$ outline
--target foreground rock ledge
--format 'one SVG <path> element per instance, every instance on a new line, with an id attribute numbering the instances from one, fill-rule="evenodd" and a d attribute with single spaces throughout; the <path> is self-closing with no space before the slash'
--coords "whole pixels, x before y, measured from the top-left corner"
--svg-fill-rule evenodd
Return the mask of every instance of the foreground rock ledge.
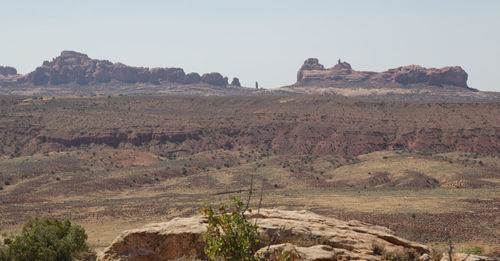
<path id="1" fill-rule="evenodd" d="M 406 240 L 402 238 L 395 236 L 393 232 L 386 228 L 356 221 L 347 222 L 332 218 L 321 216 L 308 211 L 289 211 L 270 209 L 261 209 L 258 215 L 258 220 L 261 242 L 266 246 L 271 238 L 275 238 L 269 250 L 285 248 L 294 250 L 302 258 L 308 260 L 382 260 L 382 256 L 373 254 L 373 245 L 377 244 L 389 251 L 412 249 L 424 258 L 429 251 L 427 246 Z M 138 229 L 128 230 L 121 233 L 99 257 L 99 261 L 124 260 L 147 260 L 204 259 L 202 235 L 206 229 L 206 220 L 199 215 L 187 218 L 176 218 L 164 223 L 150 224 Z M 256 254 L 261 255 L 269 248 L 265 246 Z M 252 213 L 249 217 L 256 218 L 258 214 Z"/>
<path id="2" fill-rule="evenodd" d="M 315 260 L 319 261 L 336 260 L 384 260 L 382 255 L 374 255 L 374 246 L 390 253 L 409 251 L 416 253 L 421 261 L 430 261 L 429 250 L 427 246 L 395 236 L 393 232 L 387 228 L 373 225 L 354 220 L 348 222 L 323 216 L 307 211 L 288 211 L 272 209 L 261 209 L 259 213 L 246 213 L 248 217 L 253 219 L 257 218 L 261 240 L 263 247 L 255 255 L 260 258 L 278 253 L 283 249 L 294 254 L 297 260 Z M 203 251 L 204 244 L 201 236 L 206 230 L 206 219 L 201 216 L 194 216 L 187 218 L 175 218 L 167 222 L 147 225 L 139 229 L 128 230 L 121 233 L 103 253 L 99 255 L 97 261 L 118 261 L 133 260 L 142 261 L 165 260 L 206 260 Z M 489 261 L 497 259 L 480 256 L 458 253 L 454 255 L 454 260 L 460 260 L 475 261 L 484 260 Z M 447 255 L 443 255 L 441 261 L 448 261 Z M 268 244 L 272 240 L 272 244 Z"/>

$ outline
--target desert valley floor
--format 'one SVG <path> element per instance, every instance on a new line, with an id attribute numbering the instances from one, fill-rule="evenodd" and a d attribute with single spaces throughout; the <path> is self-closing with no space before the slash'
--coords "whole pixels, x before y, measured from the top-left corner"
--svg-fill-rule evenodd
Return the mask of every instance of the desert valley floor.
<path id="1" fill-rule="evenodd" d="M 114 96 L 29 98 L 6 96 L 0 98 L 0 214 L 0 233 L 19 232 L 23 223 L 34 216 L 67 218 L 86 227 L 91 247 L 102 248 L 107 246 L 120 231 L 144 224 L 197 213 L 205 201 L 214 205 L 227 201 L 231 194 L 240 194 L 245 198 L 252 183 L 254 189 L 252 205 L 256 207 L 262 192 L 262 206 L 294 210 L 305 209 L 342 219 L 355 219 L 389 227 L 401 236 L 430 245 L 443 246 L 450 235 L 459 248 L 481 245 L 487 253 L 499 253 L 500 175 L 500 102 L 381 101 L 331 96 L 194 97 Z"/>

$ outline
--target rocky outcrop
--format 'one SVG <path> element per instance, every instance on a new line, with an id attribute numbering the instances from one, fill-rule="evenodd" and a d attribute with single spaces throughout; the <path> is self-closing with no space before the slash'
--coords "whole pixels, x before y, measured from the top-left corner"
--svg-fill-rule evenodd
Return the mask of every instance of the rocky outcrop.
<path id="1" fill-rule="evenodd" d="M 114 147 L 127 144 L 138 146 L 171 143 L 180 144 L 186 141 L 192 145 L 194 151 L 201 151 L 215 149 L 248 147 L 264 149 L 273 149 L 284 155 L 306 154 L 315 155 L 333 154 L 338 155 L 358 155 L 375 151 L 390 150 L 411 150 L 437 153 L 457 151 L 495 155 L 500 155 L 500 128 L 443 129 L 433 128 L 423 128 L 407 132 L 398 132 L 396 128 L 388 127 L 385 132 L 339 130 L 327 129 L 307 124 L 301 127 L 295 127 L 282 123 L 278 123 L 270 129 L 229 129 L 205 127 L 203 132 L 192 131 L 176 132 L 169 132 L 164 130 L 99 132 L 93 134 L 83 133 L 79 131 L 65 132 L 57 132 L 50 135 L 40 135 L 35 138 L 40 144 L 47 143 L 55 143 L 70 147 L 94 144 L 102 144 Z M 314 137 L 329 137 L 324 139 L 318 139 Z M 214 143 L 213 140 L 221 141 Z"/>
<path id="2" fill-rule="evenodd" d="M 239 78 L 235 77 L 234 77 L 231 83 L 231 85 L 241 87 L 241 82 L 240 84 Z"/>
<path id="3" fill-rule="evenodd" d="M 258 257 L 277 249 L 284 249 L 289 250 L 297 257 L 307 260 L 382 260 L 382 256 L 373 250 L 374 244 L 387 251 L 412 251 L 418 255 L 425 257 L 430 250 L 427 246 L 406 240 L 397 236 L 393 232 L 386 228 L 356 221 L 347 222 L 336 219 L 318 215 L 308 211 L 289 211 L 270 209 L 261 209 L 259 213 L 246 213 L 252 219 L 257 218 L 262 249 L 257 252 Z M 187 218 L 176 218 L 167 222 L 147 225 L 142 228 L 122 232 L 99 257 L 99 261 L 152 260 L 174 260 L 180 258 L 187 258 L 191 259 L 204 258 L 202 234 L 206 231 L 206 219 L 200 216 L 195 216 Z M 271 244 L 268 249 L 267 244 Z"/>
<path id="4" fill-rule="evenodd" d="M 201 77 L 198 73 L 189 73 L 184 77 L 184 81 L 183 82 L 187 84 L 193 84 L 201 82 L 202 78 Z M 181 78 L 183 77 L 178 77 Z"/>
<path id="5" fill-rule="evenodd" d="M 97 135 L 74 136 L 70 134 L 60 134 L 56 137 L 50 136 L 38 136 L 37 138 L 39 142 L 43 143 L 47 142 L 60 144 L 68 147 L 93 144 L 102 144 L 114 147 L 116 147 L 121 143 L 129 143 L 137 146 L 154 141 L 156 142 L 163 143 L 170 142 L 179 143 L 189 139 L 198 140 L 200 134 L 196 132 L 189 133 L 185 132 L 175 133 L 156 132 L 149 131 L 145 132 L 119 132 L 101 133 Z"/>
<path id="6" fill-rule="evenodd" d="M 454 86 L 469 89 L 467 83 L 468 75 L 461 67 L 457 66 L 438 69 L 432 68 L 425 68 L 417 65 L 413 65 L 400 67 L 379 73 L 373 72 L 357 71 L 352 69 L 349 63 L 338 60 L 337 64 L 331 68 L 325 69 L 316 58 L 308 58 L 297 73 L 297 81 L 296 85 L 306 85 L 310 84 L 321 85 L 328 85 L 336 87 L 351 87 L 355 86 L 371 88 L 386 87 L 391 87 L 391 88 L 408 86 L 412 84 L 430 86 Z"/>
<path id="7" fill-rule="evenodd" d="M 17 70 L 15 68 L 7 66 L 0 66 L 0 75 L 4 76 L 15 75 L 17 74 Z"/>
<path id="8" fill-rule="evenodd" d="M 201 78 L 201 81 L 209 84 L 223 86 L 228 85 L 228 79 L 220 74 L 215 72 L 211 73 L 204 74 Z"/>
<path id="9" fill-rule="evenodd" d="M 42 65 L 29 74 L 25 75 L 18 79 L 9 79 L 3 80 L 3 83 L 27 83 L 35 86 L 46 85 L 57 86 L 55 85 L 70 84 L 86 85 L 113 82 L 134 84 L 137 83 L 145 83 L 158 84 L 165 82 L 188 84 L 194 84 L 202 82 L 212 85 L 223 86 L 228 85 L 227 79 L 218 73 L 212 73 L 206 74 L 202 77 L 197 73 L 190 73 L 186 74 L 182 68 L 155 68 L 151 69 L 143 67 L 136 67 L 130 66 L 120 63 L 113 63 L 109 61 L 92 59 L 85 54 L 72 51 L 63 51 L 59 56 L 50 61 L 44 61 Z M 0 67 L 0 74 L 6 76 L 18 73 L 11 67 Z"/>
<path id="10" fill-rule="evenodd" d="M 409 66 L 400 67 L 384 72 L 389 76 L 388 78 L 404 85 L 408 84 L 417 83 L 425 83 L 431 85 L 453 85 L 461 87 L 467 88 L 467 80 L 468 76 L 466 72 L 459 66 L 451 67 L 445 67 L 441 69 L 437 69 L 433 68 L 427 69 L 423 67 L 416 65 L 411 65 Z"/>
<path id="11" fill-rule="evenodd" d="M 303 75 L 305 71 L 321 71 L 325 70 L 324 66 L 320 64 L 319 65 L 319 60 L 316 58 L 310 58 L 306 60 L 299 70 L 297 74 L 297 82 L 301 82 L 305 80 L 304 79 Z"/>

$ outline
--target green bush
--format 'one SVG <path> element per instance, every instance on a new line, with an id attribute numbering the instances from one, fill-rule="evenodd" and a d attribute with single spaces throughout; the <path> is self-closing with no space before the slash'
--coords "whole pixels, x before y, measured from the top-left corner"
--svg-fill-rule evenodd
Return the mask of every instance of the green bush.
<path id="1" fill-rule="evenodd" d="M 7 247 L 5 250 L 0 250 L 0 261 L 11 261 L 9 260 L 21 261 L 42 260 L 47 261 L 70 261 L 76 258 L 80 258 L 80 254 L 84 251 L 88 249 L 86 242 L 87 236 L 84 229 L 78 225 L 72 225 L 69 220 L 60 221 L 56 219 L 36 218 L 25 223 L 22 230 L 22 234 L 13 238 L 8 238 L 4 240 Z"/>
<path id="2" fill-rule="evenodd" d="M 207 230 L 202 237 L 206 244 L 204 251 L 208 258 L 212 260 L 239 260 L 252 261 L 256 260 L 254 254 L 258 246 L 258 237 L 257 226 L 251 223 L 244 215 L 244 205 L 238 196 L 234 196 L 232 206 L 223 204 L 215 211 L 210 207 L 206 205 L 202 208 L 202 213 L 208 220 Z"/>

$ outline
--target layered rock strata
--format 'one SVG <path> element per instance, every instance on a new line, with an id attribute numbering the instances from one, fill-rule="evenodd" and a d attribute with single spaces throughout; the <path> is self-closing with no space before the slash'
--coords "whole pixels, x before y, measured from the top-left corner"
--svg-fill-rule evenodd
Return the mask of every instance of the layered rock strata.
<path id="1" fill-rule="evenodd" d="M 227 86 L 228 82 L 227 78 L 216 72 L 205 74 L 201 76 L 197 73 L 190 73 L 186 74 L 182 68 L 154 68 L 136 67 L 130 66 L 120 63 L 115 63 L 105 60 L 90 59 L 86 54 L 70 51 L 63 51 L 59 56 L 50 61 L 44 61 L 42 66 L 38 67 L 32 72 L 22 76 L 10 77 L 6 76 L 16 75 L 17 71 L 11 67 L 0 67 L 0 75 L 7 77 L 0 84 L 1 85 L 30 84 L 36 86 L 42 86 L 46 85 L 53 86 L 68 84 L 88 85 L 114 82 L 131 84 L 144 83 L 158 84 L 162 82 L 167 82 L 185 84 L 208 83 L 206 84 L 221 86 Z"/>
<path id="2" fill-rule="evenodd" d="M 350 87 L 354 86 L 375 88 L 382 87 L 403 87 L 411 85 L 444 86 L 453 86 L 470 89 L 467 84 L 468 75 L 460 66 L 444 67 L 440 69 L 432 68 L 426 68 L 416 65 L 404 66 L 382 72 L 357 71 L 353 69 L 349 63 L 338 60 L 337 64 L 330 68 L 326 68 L 315 58 L 308 58 L 297 73 L 297 81 L 296 85 L 306 85 L 310 84 L 323 85 L 330 85 L 336 87 Z"/>

